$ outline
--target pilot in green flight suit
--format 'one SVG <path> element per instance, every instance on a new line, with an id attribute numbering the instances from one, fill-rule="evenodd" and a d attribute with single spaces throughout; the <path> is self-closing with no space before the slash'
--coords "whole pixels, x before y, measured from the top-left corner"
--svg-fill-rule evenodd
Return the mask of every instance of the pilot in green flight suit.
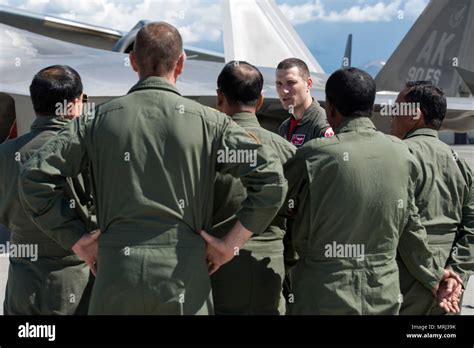
<path id="1" fill-rule="evenodd" d="M 400 291 L 398 269 L 396 260 L 397 248 L 410 271 L 427 289 L 434 289 L 443 277 L 452 276 L 436 264 L 426 245 L 426 233 L 420 222 L 414 202 L 415 181 L 418 174 L 417 162 L 403 142 L 376 130 L 370 118 L 375 98 L 375 83 L 367 73 L 355 68 L 337 70 L 328 80 L 326 87 L 326 111 L 329 122 L 335 131 L 335 137 L 315 139 L 302 146 L 285 165 L 285 174 L 289 181 L 289 193 L 287 207 L 295 211 L 294 246 L 300 258 L 292 272 L 294 304 L 291 308 L 291 314 L 347 315 L 354 314 L 398 314 L 400 306 Z"/>
<path id="2" fill-rule="evenodd" d="M 287 187 L 280 162 L 272 150 L 256 142 L 252 136 L 225 115 L 181 96 L 175 86 L 176 80 L 183 70 L 185 58 L 180 34 L 172 25 L 152 22 L 139 29 L 131 59 L 132 66 L 139 74 L 140 80 L 126 95 L 98 106 L 91 117 L 76 120 L 45 146 L 25 164 L 19 184 L 23 203 L 39 226 L 50 226 L 49 233 L 65 246 L 80 238 L 86 231 L 82 222 L 61 207 L 66 203 L 53 190 L 63 185 L 65 176 L 75 174 L 90 164 L 99 229 L 103 232 L 98 242 L 97 273 L 88 314 L 208 314 L 213 312 L 209 272 L 213 272 L 232 257 L 234 248 L 239 248 L 253 233 L 261 234 L 273 219 L 285 198 Z M 240 178 L 248 193 L 237 214 L 238 221 L 224 238 L 206 243 L 208 235 L 200 230 L 210 231 L 212 224 L 214 183 L 217 172 Z M 92 247 L 82 251 L 92 265 L 95 257 Z M 241 153 L 253 154 L 255 160 L 249 164 L 240 157 Z"/>
<path id="3" fill-rule="evenodd" d="M 283 239 L 285 232 L 285 219 L 277 216 L 265 229 L 263 233 L 248 240 L 240 250 L 237 256 L 211 276 L 212 289 L 216 314 L 243 315 L 255 315 L 285 314 L 285 301 L 282 294 L 282 284 L 285 274 L 283 255 Z M 263 97 L 261 93 L 263 86 L 263 76 L 257 68 L 247 62 L 233 61 L 225 65 L 217 80 L 218 106 L 219 110 L 231 116 L 232 120 L 241 126 L 259 142 L 270 147 L 277 155 L 282 165 L 294 155 L 296 148 L 280 136 L 261 127 L 255 114 L 263 102 Z M 227 233 L 236 220 L 236 215 L 241 203 L 246 198 L 246 191 L 240 180 L 228 175 L 220 175 L 216 177 L 214 196 L 214 209 L 213 228 L 211 232 L 214 236 L 221 237 Z"/>
<path id="4" fill-rule="evenodd" d="M 311 89 L 313 85 L 313 81 L 307 65 L 304 61 L 298 58 L 291 57 L 280 61 L 275 72 L 276 89 L 283 109 L 288 111 L 289 117 L 281 123 L 277 132 L 295 146 L 298 147 L 315 138 L 333 136 L 334 132 L 327 122 L 325 110 L 320 105 L 311 95 Z M 287 303 L 288 311 L 292 304 L 292 300 L 288 297 L 291 290 L 291 268 L 296 264 L 298 257 L 291 242 L 293 221 L 292 219 L 288 219 L 286 233 L 284 239 L 284 255 L 287 274 L 284 285 L 284 292 L 287 299 Z"/>
<path id="5" fill-rule="evenodd" d="M 452 149 L 438 138 L 438 130 L 441 126 L 446 114 L 446 99 L 442 91 L 428 82 L 419 81 L 409 83 L 400 93 L 397 101 L 398 105 L 414 106 L 412 110 L 420 109 L 420 113 L 411 115 L 401 114 L 394 117 L 392 121 L 392 134 L 403 139 L 419 162 L 421 169 L 417 178 L 419 183 L 416 195 L 416 204 L 419 210 L 420 218 L 427 231 L 429 247 L 439 265 L 452 269 L 460 275 L 465 285 L 474 271 L 474 191 L 472 170 L 465 161 L 457 156 Z M 400 313 L 410 315 L 442 314 L 443 312 L 436 303 L 428 290 L 411 275 L 402 259 L 399 257 L 400 280 L 403 297 Z M 409 107 L 398 109 L 408 111 Z"/>
<path id="6" fill-rule="evenodd" d="M 0 222 L 11 230 L 11 244 L 16 250 L 12 248 L 10 254 L 10 262 L 4 307 L 4 313 L 8 315 L 59 315 L 86 314 L 89 302 L 93 278 L 90 273 L 89 267 L 70 250 L 71 245 L 63 246 L 49 236 L 46 230 L 49 226 L 37 227 L 30 217 L 21 206 L 17 185 L 21 164 L 28 160 L 40 147 L 51 139 L 73 119 L 81 114 L 82 102 L 82 85 L 79 73 L 67 66 L 53 66 L 41 70 L 34 78 L 30 87 L 33 105 L 37 116 L 31 127 L 31 132 L 0 145 Z M 80 216 L 87 232 L 95 229 L 91 212 L 91 200 L 87 190 L 87 176 L 85 171 L 83 176 L 73 176 L 67 179 L 64 187 L 58 188 L 58 195 L 64 195 L 67 204 L 64 209 L 74 211 Z M 62 105 L 63 100 L 69 102 L 72 107 L 57 114 L 56 102 Z M 30 251 L 26 254 L 18 255 L 19 250 Z"/>

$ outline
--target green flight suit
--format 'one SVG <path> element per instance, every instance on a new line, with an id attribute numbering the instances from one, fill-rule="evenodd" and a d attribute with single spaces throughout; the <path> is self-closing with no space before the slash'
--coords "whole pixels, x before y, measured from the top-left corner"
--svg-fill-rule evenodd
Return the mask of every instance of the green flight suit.
<path id="1" fill-rule="evenodd" d="M 435 286 L 443 275 L 443 270 L 437 266 L 426 244 L 426 232 L 420 222 L 414 202 L 414 184 L 418 171 L 417 162 L 402 141 L 377 131 L 368 116 L 345 120 L 336 131 L 335 137 L 312 140 L 299 149 L 294 157 L 285 164 L 285 174 L 289 181 L 288 206 L 296 211 L 293 241 L 296 250 L 300 258 L 292 272 L 293 294 L 292 314 L 346 315 L 355 314 L 398 314 L 400 305 L 400 291 L 398 269 L 396 260 L 397 248 L 400 244 L 401 255 L 412 273 L 429 289 Z"/>
<path id="2" fill-rule="evenodd" d="M 247 195 L 237 215 L 243 225 L 256 234 L 262 233 L 272 220 L 285 199 L 287 183 L 277 156 L 264 145 L 257 144 L 253 138 L 225 115 L 181 96 L 176 88 L 165 79 L 157 77 L 148 77 L 140 80 L 126 95 L 97 106 L 94 115 L 76 120 L 26 163 L 21 174 L 19 185 L 23 204 L 35 218 L 36 224 L 48 226 L 51 237 L 67 248 L 86 232 L 84 225 L 77 217 L 62 208 L 66 202 L 52 189 L 64 184 L 64 176 L 70 176 L 90 165 L 98 224 L 102 232 L 99 242 L 96 279 L 92 293 L 89 314 L 207 314 L 213 312 L 211 288 L 206 259 L 206 244 L 199 234 L 200 229 L 210 231 L 212 226 L 213 190 L 216 172 L 229 173 L 240 178 L 247 189 Z M 241 152 L 256 154 L 255 167 L 234 155 Z"/>
<path id="3" fill-rule="evenodd" d="M 460 275 L 466 286 L 470 275 L 474 272 L 474 191 L 472 171 L 464 160 L 457 157 L 450 147 L 438 139 L 438 133 L 435 129 L 421 128 L 407 134 L 405 142 L 419 162 L 421 167 L 417 181 L 419 182 L 416 194 L 416 204 L 418 208 L 421 221 L 427 231 L 429 247 L 438 264 L 454 270 Z M 403 298 L 400 314 L 415 315 L 440 314 L 445 313 L 437 304 L 429 290 L 422 286 L 408 271 L 402 259 L 398 258 L 400 271 L 400 282 Z"/>
<path id="4" fill-rule="evenodd" d="M 311 104 L 305 111 L 301 119 L 293 129 L 290 135 L 290 123 L 294 118 L 293 114 L 280 124 L 278 131 L 280 135 L 294 145 L 298 147 L 313 139 L 321 137 L 329 137 L 334 134 L 327 120 L 325 111 L 314 98 Z M 287 232 L 284 238 L 284 254 L 286 270 L 286 277 L 284 287 L 284 293 L 287 300 L 291 291 L 291 270 L 298 260 L 298 256 L 291 242 L 293 223 L 293 219 L 288 219 L 287 224 Z M 286 307 L 290 308 L 292 304 L 289 300 Z"/>
<path id="5" fill-rule="evenodd" d="M 313 139 L 321 137 L 325 137 L 330 126 L 327 121 L 325 111 L 313 97 L 313 102 L 305 111 L 299 123 L 294 128 L 289 135 L 290 126 L 290 122 L 294 115 L 292 115 L 280 124 L 278 131 L 279 134 L 293 144 L 298 147 Z"/>
<path id="6" fill-rule="evenodd" d="M 23 246 L 25 251 L 29 248 L 29 255 L 20 255 L 14 252 L 10 253 L 10 261 L 4 308 L 4 314 L 32 315 L 71 314 L 86 314 L 93 280 L 87 265 L 74 254 L 70 248 L 63 248 L 37 227 L 22 208 L 18 193 L 18 180 L 21 164 L 25 162 L 44 144 L 69 123 L 67 119 L 55 116 L 49 117 L 44 116 L 36 118 L 31 127 L 31 132 L 20 137 L 6 142 L 0 145 L 0 222 L 11 230 L 11 245 L 15 245 L 18 251 Z M 57 194 L 64 194 L 67 202 L 66 209 L 74 211 L 80 215 L 82 220 L 89 225 L 88 230 L 94 229 L 92 218 L 89 213 L 88 201 L 79 199 L 87 196 L 81 176 L 73 179 L 68 178 L 68 184 Z"/>
<path id="7" fill-rule="evenodd" d="M 215 314 L 252 315 L 285 314 L 285 302 L 282 292 L 282 284 L 285 273 L 283 254 L 283 239 L 285 232 L 285 219 L 278 215 L 261 235 L 253 236 L 239 251 L 237 256 L 211 276 L 211 281 L 215 310 Z M 246 191 L 240 180 L 228 175 L 222 175 L 218 174 L 216 178 L 214 197 L 214 214 L 212 234 L 218 237 L 224 236 L 236 222 L 235 214 L 238 210 L 241 202 L 246 198 Z M 282 164 L 294 155 L 296 148 L 280 136 L 262 128 L 254 114 L 244 112 L 235 114 L 230 118 L 256 138 L 258 142 L 269 145 L 275 152 Z"/>

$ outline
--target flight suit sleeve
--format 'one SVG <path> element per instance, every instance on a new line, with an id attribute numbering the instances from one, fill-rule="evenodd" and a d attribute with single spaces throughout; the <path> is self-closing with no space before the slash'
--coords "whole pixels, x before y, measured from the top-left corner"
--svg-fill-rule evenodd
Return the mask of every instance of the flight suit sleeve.
<path id="1" fill-rule="evenodd" d="M 301 193 L 305 191 L 309 190 L 309 184 L 308 175 L 305 158 L 306 149 L 306 145 L 304 145 L 296 151 L 295 155 L 288 160 L 283 166 L 285 178 L 288 180 L 288 193 L 285 201 L 278 214 L 290 218 L 295 216 L 299 206 L 304 203 L 301 201 Z"/>
<path id="2" fill-rule="evenodd" d="M 293 152 L 292 156 L 287 159 L 284 163 L 284 173 L 285 177 L 288 181 L 288 193 L 286 199 L 279 212 L 279 215 L 287 218 L 286 223 L 286 231 L 283 242 L 284 242 L 284 255 L 285 273 L 287 273 L 287 277 L 285 280 L 290 287 L 291 279 L 290 270 L 294 267 L 299 259 L 299 257 L 293 245 L 293 219 L 298 207 L 299 207 L 302 199 L 300 193 L 303 190 L 309 190 L 308 184 L 304 153 L 304 146 Z"/>
<path id="3" fill-rule="evenodd" d="M 415 203 L 415 193 L 420 182 L 412 177 L 410 180 L 407 203 L 407 221 L 402 232 L 399 240 L 398 251 L 407 268 L 414 277 L 423 285 L 430 290 L 436 287 L 444 275 L 444 269 L 437 264 L 431 252 L 428 247 L 426 230 L 421 223 L 417 207 Z M 418 167 L 414 166 L 415 171 L 422 170 Z M 415 178 L 419 176 L 415 175 Z"/>
<path id="4" fill-rule="evenodd" d="M 466 181 L 466 193 L 462 209 L 462 219 L 460 224 L 458 227 L 458 232 L 454 241 L 452 250 L 446 264 L 447 267 L 449 267 L 460 275 L 463 281 L 464 286 L 466 286 L 470 276 L 474 273 L 474 183 L 472 171 L 464 160 L 458 158 L 458 164 Z"/>
<path id="5" fill-rule="evenodd" d="M 268 226 L 275 216 L 283 202 L 287 191 L 287 182 L 284 177 L 281 163 L 271 146 L 262 144 L 234 122 L 228 121 L 224 126 L 223 133 L 217 148 L 217 159 L 216 170 L 222 174 L 229 174 L 240 179 L 246 190 L 247 196 L 236 215 L 242 225 L 256 235 L 261 234 Z M 235 160 L 237 155 L 249 159 L 243 162 Z"/>
<path id="6" fill-rule="evenodd" d="M 84 116 L 72 121 L 60 132 L 37 151 L 23 166 L 21 170 L 18 184 L 21 203 L 24 209 L 31 217 L 33 222 L 47 235 L 68 251 L 80 239 L 82 235 L 88 232 L 85 225 L 63 193 L 66 185 L 68 185 L 67 178 L 76 176 L 87 167 L 88 162 L 84 136 Z"/>
<path id="7" fill-rule="evenodd" d="M 278 150 L 279 159 L 283 166 L 292 158 L 295 156 L 296 152 L 296 147 L 290 143 L 287 143 L 288 146 L 282 146 L 281 144 L 275 145 Z"/>

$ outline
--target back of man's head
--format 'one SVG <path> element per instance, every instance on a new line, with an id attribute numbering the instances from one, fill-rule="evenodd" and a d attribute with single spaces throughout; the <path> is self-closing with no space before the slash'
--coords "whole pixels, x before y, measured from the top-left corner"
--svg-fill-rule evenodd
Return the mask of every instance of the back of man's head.
<path id="1" fill-rule="evenodd" d="M 138 31 L 134 45 L 134 52 L 136 56 L 136 61 L 142 76 L 163 76 L 173 71 L 173 69 L 183 51 L 183 44 L 181 36 L 178 30 L 173 26 L 164 22 L 152 22 L 147 24 Z"/>
<path id="2" fill-rule="evenodd" d="M 338 70 L 331 75 L 327 81 L 325 89 L 327 99 L 343 117 L 350 117 L 371 116 L 374 104 L 376 91 L 376 86 L 372 77 L 364 71 L 356 68 L 348 68 Z"/>
<path id="3" fill-rule="evenodd" d="M 411 81 L 406 83 L 406 88 L 405 101 L 411 103 L 417 103 L 424 116 L 425 125 L 434 129 L 439 130 L 445 117 L 447 108 L 447 101 L 444 92 L 439 88 L 428 81 Z"/>
<path id="4" fill-rule="evenodd" d="M 254 66 L 244 61 L 231 61 L 225 65 L 218 77 L 217 84 L 219 89 L 225 96 L 229 104 L 248 106 L 256 106 L 261 94 L 263 87 L 263 77 L 260 71 Z"/>
<path id="5" fill-rule="evenodd" d="M 45 68 L 39 71 L 34 77 L 30 86 L 30 95 L 35 113 L 39 116 L 48 116 L 57 115 L 57 103 L 66 104 L 74 101 L 74 99 L 80 97 L 83 91 L 83 87 L 80 75 L 71 67 L 64 65 L 53 65 Z"/>
<path id="6" fill-rule="evenodd" d="M 310 77 L 309 69 L 306 63 L 302 60 L 298 58 L 289 58 L 282 60 L 277 66 L 277 70 L 285 70 L 290 69 L 296 67 L 298 70 L 302 78 L 306 79 Z"/>

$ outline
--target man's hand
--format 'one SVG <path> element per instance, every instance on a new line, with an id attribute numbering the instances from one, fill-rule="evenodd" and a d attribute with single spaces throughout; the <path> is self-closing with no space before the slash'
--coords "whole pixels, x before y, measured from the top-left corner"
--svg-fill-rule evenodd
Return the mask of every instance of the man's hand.
<path id="1" fill-rule="evenodd" d="M 461 295 L 463 291 L 463 287 L 461 283 L 459 283 L 453 278 L 449 278 L 441 282 L 438 290 L 437 299 L 441 308 L 443 308 L 446 312 L 450 313 L 459 313 L 460 309 L 459 304 Z"/>
<path id="2" fill-rule="evenodd" d="M 89 266 L 93 274 L 96 275 L 96 263 L 98 252 L 98 239 L 101 233 L 102 232 L 98 229 L 88 233 L 84 234 L 72 247 L 73 252 L 82 260 Z"/>
<path id="3" fill-rule="evenodd" d="M 460 311 L 459 305 L 460 297 L 463 291 L 462 286 L 462 281 L 458 274 L 451 270 L 445 270 L 443 277 L 440 282 L 432 291 L 434 295 L 439 303 L 439 306 L 449 313 L 459 313 Z"/>
<path id="4" fill-rule="evenodd" d="M 209 273 L 211 275 L 216 271 L 224 264 L 230 261 L 234 256 L 234 250 L 232 246 L 227 245 L 223 239 L 213 237 L 209 234 L 203 230 L 200 231 L 201 235 L 207 243 L 207 258 Z"/>
<path id="5" fill-rule="evenodd" d="M 247 229 L 238 220 L 227 235 L 223 239 L 216 238 L 201 230 L 200 233 L 203 238 L 207 243 L 207 258 L 209 273 L 211 275 L 219 269 L 224 264 L 228 262 L 237 254 L 239 250 L 252 235 L 253 233 Z"/>

